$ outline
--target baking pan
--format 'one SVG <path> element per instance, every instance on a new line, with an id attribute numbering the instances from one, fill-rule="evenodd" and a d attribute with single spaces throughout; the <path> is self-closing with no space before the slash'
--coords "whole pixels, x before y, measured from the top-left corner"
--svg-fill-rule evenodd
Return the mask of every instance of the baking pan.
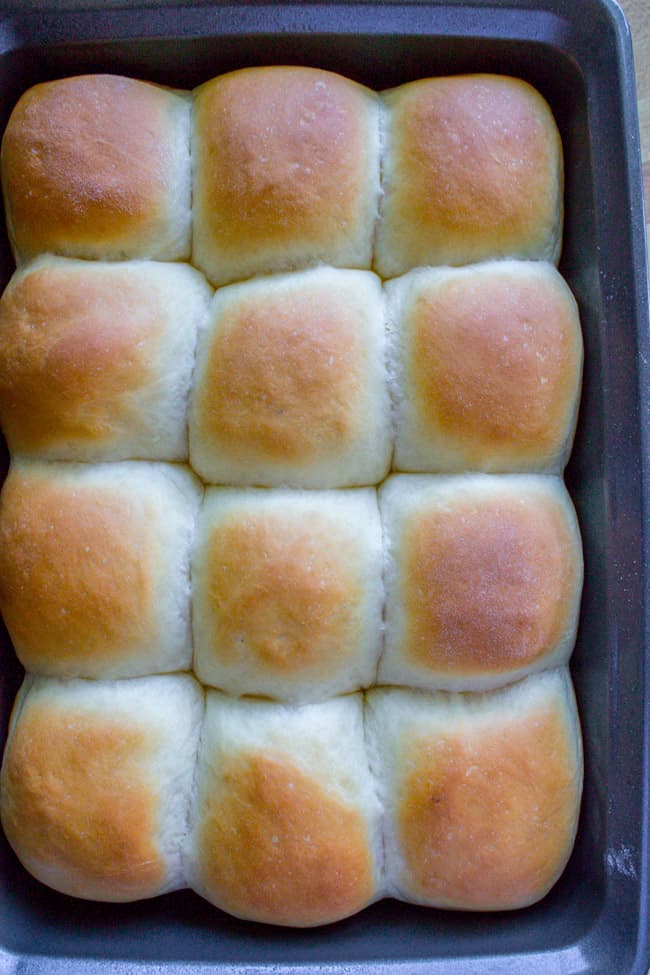
<path id="1" fill-rule="evenodd" d="M 571 667 L 583 723 L 586 763 L 583 808 L 575 851 L 563 878 L 543 901 L 527 910 L 493 915 L 435 911 L 384 900 L 346 922 L 310 931 L 277 929 L 231 919 L 187 891 L 127 906 L 84 903 L 54 893 L 29 877 L 0 839 L 0 973 L 191 973 L 212 972 L 266 975 L 476 975 L 545 975 L 646 975 L 650 962 L 648 922 L 648 669 L 646 665 L 648 577 L 648 296 L 638 128 L 630 37 L 622 12 L 611 0 L 535 0 L 289 4 L 244 3 L 132 4 L 97 2 L 0 3 L 0 128 L 22 92 L 33 83 L 77 73 L 110 71 L 188 89 L 225 70 L 254 64 L 297 63 L 333 69 L 379 90 L 427 75 L 489 70 L 523 77 L 536 86 L 551 104 L 563 137 L 566 168 L 566 225 L 561 269 L 579 299 L 586 353 L 583 397 L 575 447 L 566 475 L 583 531 L 586 577 L 579 636 Z M 0 652 L 0 732 L 4 741 L 11 703 L 22 676 L 4 632 Z M 4 287 L 14 267 L 5 237 L 0 233 L 0 283 Z"/>

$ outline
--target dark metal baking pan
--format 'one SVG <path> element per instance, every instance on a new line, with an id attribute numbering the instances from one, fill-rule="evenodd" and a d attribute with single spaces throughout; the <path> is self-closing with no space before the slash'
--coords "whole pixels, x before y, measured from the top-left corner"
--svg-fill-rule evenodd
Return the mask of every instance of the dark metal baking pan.
<path id="1" fill-rule="evenodd" d="M 379 90 L 426 75 L 489 70 L 524 77 L 550 101 L 563 137 L 566 166 L 566 226 L 561 269 L 579 299 L 586 347 L 584 389 L 575 449 L 566 475 L 584 531 L 586 578 L 579 637 L 572 665 L 585 739 L 586 773 L 583 809 L 575 851 L 563 878 L 541 903 L 524 911 L 494 915 L 432 911 L 385 900 L 347 921 L 318 930 L 294 931 L 234 921 L 187 891 L 128 906 L 81 903 L 49 891 L 25 874 L 4 841 L 0 840 L 0 973 L 48 973 L 203 972 L 276 975 L 425 975 L 525 975 L 646 975 L 650 962 L 648 922 L 648 623 L 648 392 L 650 388 L 647 279 L 638 128 L 630 37 L 623 15 L 611 0 L 534 0 L 288 4 L 265 3 L 189 4 L 0 3 L 0 128 L 22 92 L 36 82 L 77 73 L 108 71 L 187 88 L 227 70 L 252 64 L 299 63 L 333 69 Z M 3 736 L 21 674 L 5 635 L 1 650 L 0 707 Z M 6 284 L 13 266 L 5 237 L 0 238 L 0 284 Z"/>

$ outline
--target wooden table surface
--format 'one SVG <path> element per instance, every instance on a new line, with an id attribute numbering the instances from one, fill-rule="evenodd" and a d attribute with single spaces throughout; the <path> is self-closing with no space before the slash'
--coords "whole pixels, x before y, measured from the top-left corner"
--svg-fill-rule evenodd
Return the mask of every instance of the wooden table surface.
<path id="1" fill-rule="evenodd" d="M 650 241 L 650 0 L 619 0 L 629 22 L 632 34 L 634 51 L 639 109 L 643 166 L 646 224 Z"/>

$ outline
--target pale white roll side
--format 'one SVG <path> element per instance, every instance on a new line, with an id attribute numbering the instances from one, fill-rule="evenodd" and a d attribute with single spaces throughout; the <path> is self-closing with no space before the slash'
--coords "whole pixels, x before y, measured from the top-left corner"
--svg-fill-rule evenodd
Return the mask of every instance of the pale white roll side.
<path id="1" fill-rule="evenodd" d="M 14 274 L 0 301 L 0 422 L 11 452 L 50 460 L 111 461 L 130 459 L 187 461 L 187 411 L 197 335 L 205 323 L 212 292 L 202 275 L 188 265 L 144 261 L 110 262 L 70 260 L 49 255 L 38 258 Z"/>
<path id="2" fill-rule="evenodd" d="M 0 812 L 6 836 L 25 868 L 43 883 L 63 893 L 84 899 L 123 902 L 151 897 L 185 886 L 180 850 L 187 834 L 190 797 L 204 705 L 202 689 L 189 674 L 116 681 L 61 680 L 28 676 L 16 700 L 0 778 Z"/>
<path id="3" fill-rule="evenodd" d="M 432 907 L 485 911 L 518 909 L 540 900 L 560 877 L 572 852 L 579 814 L 583 776 L 581 735 L 573 690 L 566 668 L 535 675 L 508 687 L 482 695 L 432 693 L 392 689 L 374 689 L 368 694 L 367 731 L 379 776 L 381 801 L 384 809 L 384 834 L 388 894 L 400 899 Z"/>
<path id="4" fill-rule="evenodd" d="M 23 94 L 12 113 L 3 137 L 1 155 L 2 179 L 9 236 L 18 264 L 44 252 L 98 260 L 141 258 L 172 261 L 189 259 L 191 241 L 190 94 L 132 79 L 103 73 L 65 78 L 36 85 Z"/>
<path id="5" fill-rule="evenodd" d="M 0 609 L 18 656 L 27 670 L 50 676 L 110 678 L 126 677 L 188 669 L 191 662 L 189 561 L 193 535 L 202 489 L 195 476 L 184 466 L 135 462 L 90 465 L 33 461 L 14 458 L 0 497 Z"/>
<path id="6" fill-rule="evenodd" d="M 340 697 L 324 703 L 294 707 L 252 699 L 239 701 L 208 690 L 206 716 L 199 754 L 190 840 L 187 847 L 187 875 L 190 886 L 221 909 L 242 918 L 274 924 L 306 927 L 329 923 L 356 913 L 383 894 L 380 811 L 365 753 L 361 695 Z"/>
<path id="7" fill-rule="evenodd" d="M 254 694 L 290 701 L 309 701 L 352 691 L 374 684 L 382 640 L 382 536 L 375 490 L 370 488 L 341 491 L 308 491 L 208 488 L 198 521 L 192 562 L 194 669 L 201 681 L 236 695 Z"/>
<path id="8" fill-rule="evenodd" d="M 384 479 L 390 464 L 392 436 L 385 358 L 384 301 L 379 279 L 370 272 L 322 268 L 290 274 L 265 277 L 218 290 L 212 304 L 208 325 L 199 340 L 189 423 L 190 463 L 206 482 L 221 484 L 323 488 L 370 485 Z"/>
<path id="9" fill-rule="evenodd" d="M 434 689 L 479 691 L 495 687 L 537 671 L 566 663 L 575 644 L 583 579 L 582 544 L 575 511 L 562 480 L 553 476 L 476 474 L 457 476 L 394 475 L 380 488 L 380 507 L 385 544 L 386 628 L 385 650 L 379 665 L 379 682 Z"/>
<path id="10" fill-rule="evenodd" d="M 210 80 L 194 92 L 192 152 L 194 174 L 193 217 L 193 261 L 216 286 L 264 273 L 292 270 L 321 263 L 343 267 L 370 268 L 379 194 L 379 99 L 376 93 L 342 76 L 315 68 L 292 66 L 266 66 L 235 71 Z"/>

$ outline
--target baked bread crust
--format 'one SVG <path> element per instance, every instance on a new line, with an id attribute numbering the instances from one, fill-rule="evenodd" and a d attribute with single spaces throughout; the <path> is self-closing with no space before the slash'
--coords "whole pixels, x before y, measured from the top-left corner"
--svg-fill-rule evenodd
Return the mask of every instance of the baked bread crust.
<path id="1" fill-rule="evenodd" d="M 119 260 L 138 257 L 165 260 L 182 260 L 190 257 L 190 163 L 189 146 L 190 102 L 188 94 L 115 75 L 85 75 L 39 84 L 28 90 L 17 103 L 4 133 L 1 154 L 2 179 L 9 236 L 18 263 L 47 251 L 73 257 Z"/>

